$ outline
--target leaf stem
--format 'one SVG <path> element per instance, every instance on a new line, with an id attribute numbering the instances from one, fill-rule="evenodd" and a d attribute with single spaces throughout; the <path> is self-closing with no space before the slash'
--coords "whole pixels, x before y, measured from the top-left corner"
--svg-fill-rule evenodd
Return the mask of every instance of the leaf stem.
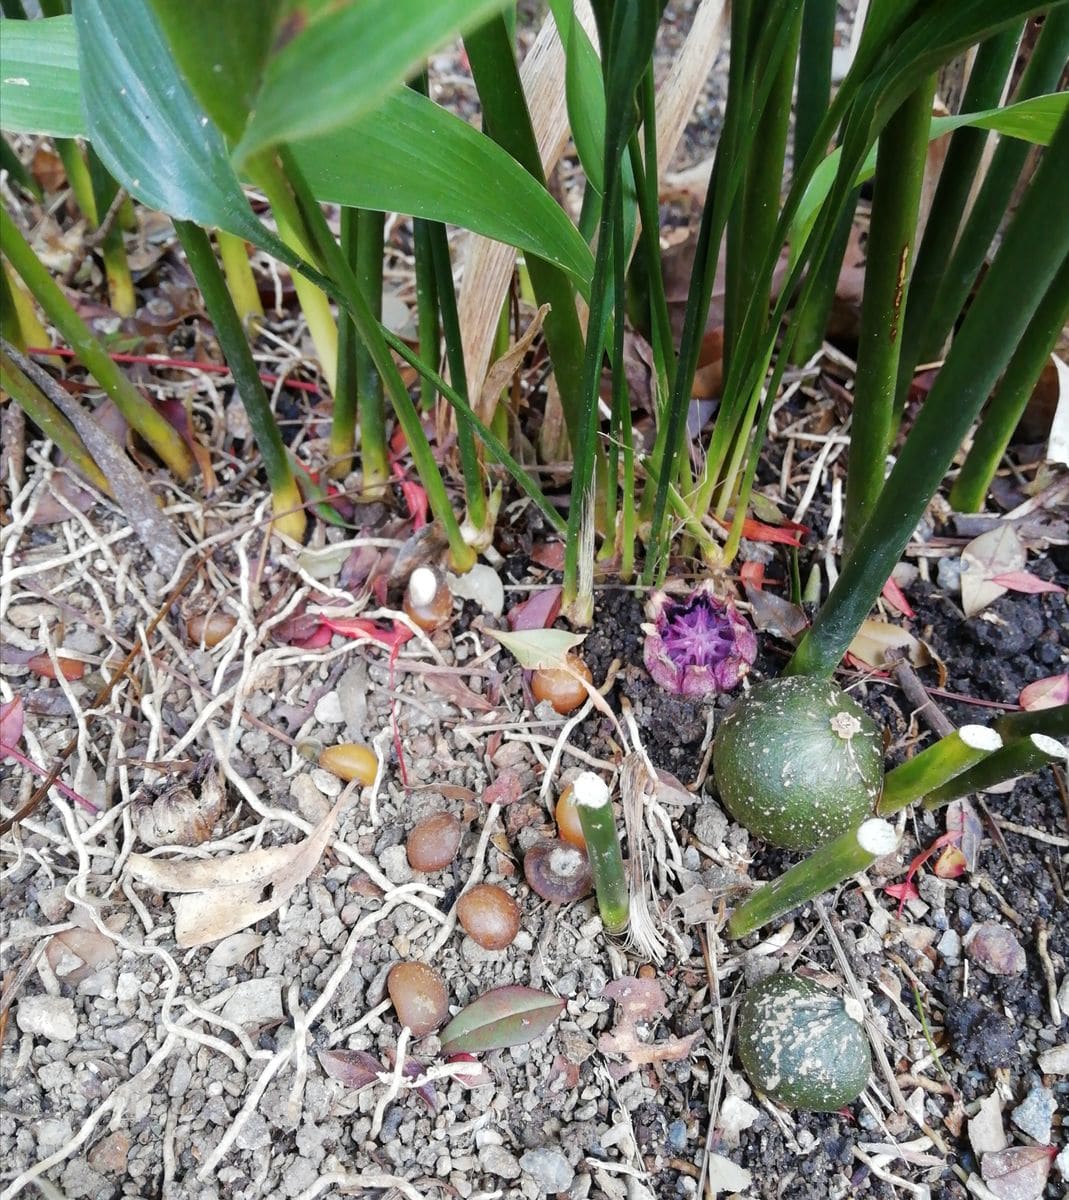
<path id="1" fill-rule="evenodd" d="M 598 775 L 588 771 L 580 774 L 573 782 L 573 796 L 586 844 L 600 914 L 607 933 L 614 936 L 622 934 L 628 926 L 630 901 L 618 834 L 608 787 Z"/>
<path id="2" fill-rule="evenodd" d="M 995 730 L 980 725 L 966 725 L 945 736 L 909 760 L 890 771 L 885 778 L 883 794 L 876 808 L 881 816 L 888 816 L 911 804 L 960 775 L 1002 747 L 1002 739 Z"/>

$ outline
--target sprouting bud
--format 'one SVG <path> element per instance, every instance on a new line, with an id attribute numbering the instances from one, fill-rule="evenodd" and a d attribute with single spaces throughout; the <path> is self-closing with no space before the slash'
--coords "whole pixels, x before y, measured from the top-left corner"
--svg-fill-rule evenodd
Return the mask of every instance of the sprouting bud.
<path id="1" fill-rule="evenodd" d="M 685 597 L 676 597 L 662 591 L 652 594 L 646 608 L 644 663 L 654 681 L 667 691 L 693 698 L 705 698 L 733 690 L 747 673 L 756 656 L 757 644 L 753 630 L 732 604 L 716 597 L 712 581 L 706 581 Z"/>

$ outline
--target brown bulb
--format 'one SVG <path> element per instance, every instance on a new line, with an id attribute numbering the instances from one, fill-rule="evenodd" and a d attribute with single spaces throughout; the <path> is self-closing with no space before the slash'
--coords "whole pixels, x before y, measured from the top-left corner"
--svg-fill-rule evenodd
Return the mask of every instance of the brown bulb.
<path id="1" fill-rule="evenodd" d="M 586 843 L 572 786 L 569 784 L 561 793 L 556 804 L 555 813 L 560 838 L 571 845 L 585 850 Z"/>
<path id="2" fill-rule="evenodd" d="M 592 683 L 592 674 L 584 661 L 576 655 L 567 655 L 568 670 L 557 668 L 545 668 L 537 670 L 532 674 L 531 689 L 536 702 L 548 701 L 557 713 L 568 715 L 586 701 L 588 693 L 581 680 Z"/>
<path id="3" fill-rule="evenodd" d="M 354 743 L 341 743 L 324 749 L 319 756 L 319 766 L 347 781 L 356 780 L 363 786 L 371 786 L 375 780 L 378 764 L 374 751 L 369 747 Z"/>
<path id="4" fill-rule="evenodd" d="M 532 890 L 542 898 L 555 903 L 567 903 L 581 899 L 590 893 L 594 884 L 586 852 L 556 839 L 539 842 L 526 853 L 523 864 L 525 877 Z"/>
<path id="5" fill-rule="evenodd" d="M 56 662 L 63 678 L 69 681 L 82 679 L 86 671 L 88 665 L 83 661 L 56 656 Z M 56 670 L 50 657 L 46 652 L 34 656 L 27 660 L 27 665 L 32 672 L 43 677 L 51 679 L 57 678 Z"/>
<path id="6" fill-rule="evenodd" d="M 432 631 L 442 627 L 453 618 L 453 597 L 447 585 L 429 567 L 418 567 L 412 574 L 403 600 L 403 610 L 413 623 L 425 631 Z"/>
<path id="7" fill-rule="evenodd" d="M 489 950 L 502 950 L 513 942 L 520 928 L 521 915 L 519 907 L 514 899 L 500 887 L 492 884 L 478 884 L 461 896 L 457 903 L 457 917 L 464 931 L 480 946 Z"/>
<path id="8" fill-rule="evenodd" d="M 189 617 L 186 623 L 187 637 L 190 643 L 198 646 L 202 644 L 209 649 L 223 641 L 236 626 L 236 618 L 228 613 L 216 611 L 210 614 L 197 614 Z"/>
<path id="9" fill-rule="evenodd" d="M 408 861 L 413 869 L 425 872 L 439 871 L 453 861 L 459 848 L 462 834 L 461 824 L 457 817 L 447 812 L 440 812 L 431 815 L 418 823 L 409 833 L 406 845 Z"/>
<path id="10" fill-rule="evenodd" d="M 390 970 L 387 982 L 387 989 L 401 1024 L 408 1027 L 415 1036 L 423 1036 L 438 1028 L 448 1015 L 448 995 L 444 981 L 437 971 L 423 963 L 399 963 Z"/>

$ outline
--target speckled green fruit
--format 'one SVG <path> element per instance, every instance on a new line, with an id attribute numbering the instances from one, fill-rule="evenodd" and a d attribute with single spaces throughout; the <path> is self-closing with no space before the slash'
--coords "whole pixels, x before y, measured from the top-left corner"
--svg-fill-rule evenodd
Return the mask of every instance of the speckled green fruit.
<path id="1" fill-rule="evenodd" d="M 801 977 L 776 974 L 747 991 L 740 1008 L 738 1030 L 739 1057 L 750 1080 L 760 1091 L 787 1106 L 815 1111 L 834 1111 L 855 1100 L 867 1083 L 871 1069 L 870 1051 L 859 1012 L 851 1012 L 845 1000 L 817 984 Z"/>
<path id="2" fill-rule="evenodd" d="M 737 703 L 721 722 L 714 741 L 713 765 L 718 792 L 732 816 L 760 839 L 784 849 L 811 850 L 847 831 L 871 814 L 880 795 L 883 778 L 882 744 L 875 724 L 852 698 L 828 681 L 796 676 L 762 681 Z"/>

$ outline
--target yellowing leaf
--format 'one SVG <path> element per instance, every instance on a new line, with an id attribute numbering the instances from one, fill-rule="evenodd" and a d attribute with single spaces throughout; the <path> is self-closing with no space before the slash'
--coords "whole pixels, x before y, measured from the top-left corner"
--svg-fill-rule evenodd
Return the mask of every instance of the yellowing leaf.
<path id="1" fill-rule="evenodd" d="M 961 556 L 961 578 L 962 604 L 966 617 L 973 617 L 1008 591 L 1005 587 L 993 581 L 994 577 L 1023 570 L 1026 563 L 1026 550 L 1012 526 L 1007 524 L 980 535 L 964 547 Z"/>
<path id="2" fill-rule="evenodd" d="M 574 634 L 558 629 L 542 629 L 508 632 L 486 629 L 485 632 L 500 642 L 525 669 L 535 670 L 549 668 L 561 669 L 565 667 L 568 653 L 583 642 L 585 635 Z"/>
<path id="3" fill-rule="evenodd" d="M 926 665 L 932 660 L 927 647 L 909 631 L 890 623 L 875 619 L 866 619 L 851 644 L 848 652 L 867 665 L 876 668 L 881 668 L 888 664 L 888 653 L 892 651 L 905 651 L 910 662 L 916 666 Z"/>

